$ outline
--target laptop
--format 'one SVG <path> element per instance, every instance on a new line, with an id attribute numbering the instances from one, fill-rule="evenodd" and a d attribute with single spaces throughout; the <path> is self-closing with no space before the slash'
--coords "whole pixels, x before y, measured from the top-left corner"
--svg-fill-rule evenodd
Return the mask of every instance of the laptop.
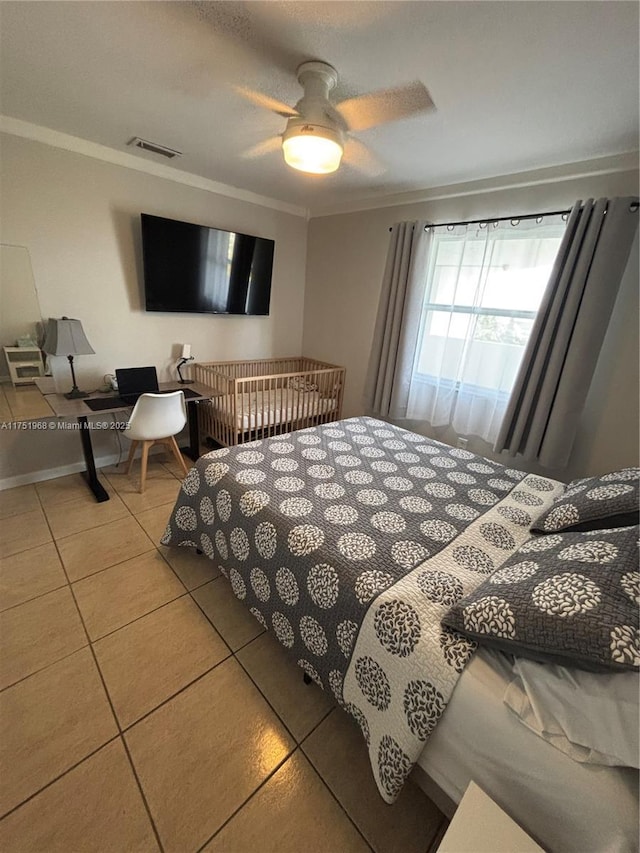
<path id="1" fill-rule="evenodd" d="M 134 405 L 141 394 L 146 393 L 159 393 L 159 387 L 155 365 L 150 367 L 143 367 L 120 369 L 116 369 L 115 373 L 118 385 L 118 396 L 128 405 Z"/>

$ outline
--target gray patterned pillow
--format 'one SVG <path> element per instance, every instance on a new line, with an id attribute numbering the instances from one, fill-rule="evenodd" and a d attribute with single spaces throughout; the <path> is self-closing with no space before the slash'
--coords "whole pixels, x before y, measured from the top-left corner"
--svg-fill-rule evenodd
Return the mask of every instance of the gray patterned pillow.
<path id="1" fill-rule="evenodd" d="M 638 524 L 639 520 L 640 500 L 639 496 L 640 468 L 626 468 L 600 476 L 571 481 L 565 493 L 557 498 L 552 507 L 545 511 L 531 526 L 532 532 L 584 531 L 627 526 Z"/>
<path id="2" fill-rule="evenodd" d="M 637 544 L 640 528 L 635 526 L 584 533 L 567 533 L 531 538 L 499 569 L 469 595 L 459 601 L 444 617 L 443 623 L 480 642 L 526 658 L 576 666 L 585 670 L 640 668 L 640 632 L 639 628 L 640 578 Z"/>

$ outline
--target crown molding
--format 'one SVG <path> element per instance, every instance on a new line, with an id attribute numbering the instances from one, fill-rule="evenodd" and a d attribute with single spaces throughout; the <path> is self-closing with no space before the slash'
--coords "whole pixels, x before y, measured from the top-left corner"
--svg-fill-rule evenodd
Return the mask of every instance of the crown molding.
<path id="1" fill-rule="evenodd" d="M 404 205 L 436 201 L 555 183 L 575 179 L 638 170 L 640 154 L 637 150 L 595 159 L 564 164 L 468 182 L 455 183 L 431 188 L 386 195 L 378 195 L 327 206 L 322 208 L 311 208 L 310 219 Z"/>
<path id="2" fill-rule="evenodd" d="M 34 141 L 122 167 L 131 169 L 198 189 L 308 219 L 310 214 L 307 208 L 287 203 L 205 178 L 173 167 L 147 160 L 133 154 L 115 149 L 87 140 L 5 115 L 0 115 L 0 132 Z"/>

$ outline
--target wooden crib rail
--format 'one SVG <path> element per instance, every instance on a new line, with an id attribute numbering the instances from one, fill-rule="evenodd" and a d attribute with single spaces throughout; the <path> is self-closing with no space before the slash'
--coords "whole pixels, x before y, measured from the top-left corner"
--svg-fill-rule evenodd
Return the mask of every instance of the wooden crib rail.
<path id="1" fill-rule="evenodd" d="M 318 360 L 305 357 L 287 357 L 283 358 L 211 362 L 201 363 L 201 366 L 216 370 L 231 378 L 255 377 L 297 372 L 317 369 L 334 368 L 342 369 L 336 365 Z"/>
<path id="2" fill-rule="evenodd" d="M 341 415 L 345 372 L 344 368 L 304 357 L 245 361 L 199 363 L 194 366 L 195 379 L 217 390 L 220 394 L 207 406 L 200 406 L 202 431 L 219 444 L 229 446 L 339 419 Z"/>

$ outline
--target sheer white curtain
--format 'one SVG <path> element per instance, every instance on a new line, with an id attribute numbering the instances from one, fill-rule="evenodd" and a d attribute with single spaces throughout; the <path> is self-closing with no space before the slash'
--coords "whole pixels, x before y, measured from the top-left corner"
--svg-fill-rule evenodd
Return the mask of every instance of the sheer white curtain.
<path id="1" fill-rule="evenodd" d="M 430 227 L 430 247 L 424 273 L 425 287 L 409 389 L 406 418 L 428 422 L 434 427 L 452 425 L 458 434 L 479 436 L 490 442 L 495 440 L 505 413 L 510 394 L 565 228 L 564 217 L 557 215 L 533 219 L 455 226 Z"/>

